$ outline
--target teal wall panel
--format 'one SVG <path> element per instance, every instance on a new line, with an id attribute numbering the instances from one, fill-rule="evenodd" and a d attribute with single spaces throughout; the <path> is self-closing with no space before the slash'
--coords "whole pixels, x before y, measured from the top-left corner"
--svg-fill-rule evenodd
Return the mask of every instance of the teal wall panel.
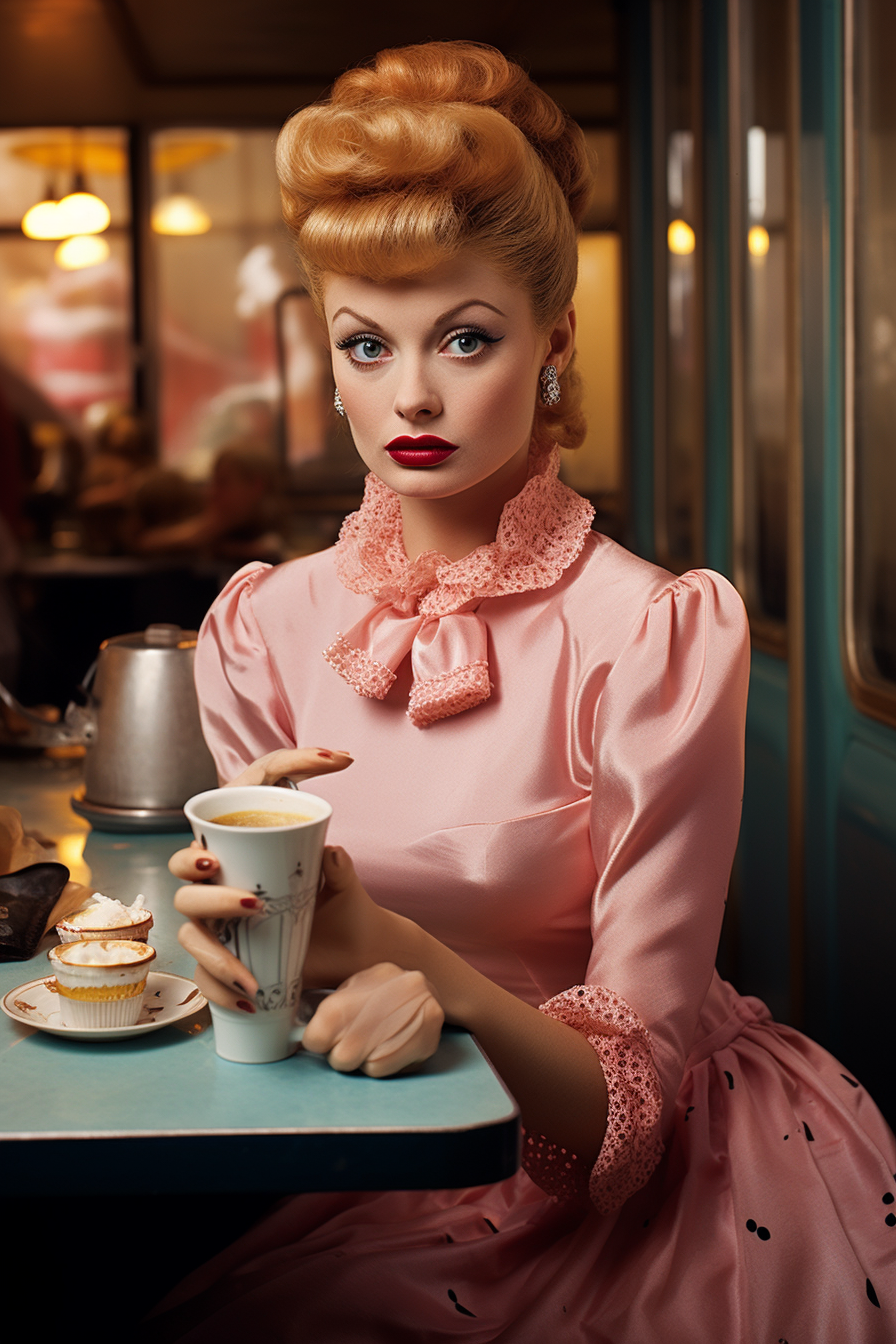
<path id="1" fill-rule="evenodd" d="M 728 201 L 729 154 L 728 148 L 727 9 L 722 3 L 705 5 L 702 37 L 703 69 L 704 177 L 705 411 L 705 508 L 704 533 L 706 565 L 731 577 L 731 405 L 730 370 L 731 366 Z"/>
<path id="2" fill-rule="evenodd" d="M 746 739 L 746 761 L 743 813 L 738 856 L 738 896 L 736 908 L 736 981 L 739 991 L 763 999 L 777 1019 L 787 1021 L 792 1017 L 790 994 L 790 917 L 788 887 L 788 785 L 787 730 L 788 668 L 783 660 L 754 650 L 752 661 Z"/>
<path id="3" fill-rule="evenodd" d="M 650 13 L 649 0 L 633 0 L 628 13 L 629 245 L 628 287 L 628 430 L 629 514 L 627 544 L 636 554 L 655 560 L 654 531 L 654 289 Z"/>

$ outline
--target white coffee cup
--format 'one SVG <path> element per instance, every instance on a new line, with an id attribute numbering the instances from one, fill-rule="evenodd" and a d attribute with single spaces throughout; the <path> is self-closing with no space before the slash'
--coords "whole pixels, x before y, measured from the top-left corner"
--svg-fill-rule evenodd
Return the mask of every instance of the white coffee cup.
<path id="1" fill-rule="evenodd" d="M 192 797 L 183 808 L 197 840 L 220 860 L 218 880 L 223 885 L 247 889 L 263 904 L 260 912 L 218 923 L 217 932 L 222 944 L 246 966 L 259 983 L 254 1015 L 211 1004 L 217 1055 L 240 1063 L 265 1063 L 282 1059 L 294 1052 L 303 1032 L 297 1020 L 304 963 L 319 885 L 326 830 L 333 810 L 325 800 L 305 792 L 267 785 L 242 785 L 209 790 Z M 214 818 L 247 811 L 287 814 L 296 819 L 272 826 L 222 824 Z"/>

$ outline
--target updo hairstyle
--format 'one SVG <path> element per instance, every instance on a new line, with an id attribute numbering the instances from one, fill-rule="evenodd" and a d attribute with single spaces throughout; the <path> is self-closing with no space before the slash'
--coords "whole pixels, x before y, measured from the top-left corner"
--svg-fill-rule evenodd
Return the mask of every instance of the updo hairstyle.
<path id="1" fill-rule="evenodd" d="M 529 293 L 537 329 L 549 333 L 572 301 L 577 275 L 576 233 L 589 198 L 591 177 L 582 131 L 525 73 L 494 48 L 470 42 L 436 42 L 380 52 L 371 65 L 348 71 L 335 82 L 329 99 L 299 111 L 283 127 L 276 148 L 284 216 L 295 241 L 314 303 L 321 312 L 323 274 L 359 275 L 378 283 L 421 275 L 464 250 L 471 250 Z M 585 432 L 578 377 L 570 365 L 562 376 L 560 405 L 549 409 L 538 400 L 536 427 L 539 437 L 577 448 Z"/>

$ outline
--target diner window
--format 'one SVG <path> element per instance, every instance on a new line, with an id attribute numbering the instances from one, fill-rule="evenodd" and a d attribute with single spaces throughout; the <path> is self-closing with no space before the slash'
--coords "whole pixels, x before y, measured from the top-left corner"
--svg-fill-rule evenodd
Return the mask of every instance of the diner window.
<path id="1" fill-rule="evenodd" d="M 852 293 L 852 361 L 846 377 L 853 404 L 847 408 L 848 489 L 847 544 L 847 637 L 854 694 L 863 707 L 891 721 L 896 720 L 896 527 L 896 452 L 893 445 L 896 420 L 896 177 L 892 171 L 896 150 L 896 87 L 892 76 L 890 54 L 896 41 L 896 11 L 887 0 L 856 0 L 847 16 L 847 107 L 853 118 L 847 134 L 847 181 L 851 190 L 847 200 L 848 276 Z"/>
<path id="2" fill-rule="evenodd" d="M 655 522 L 658 557 L 669 567 L 680 572 L 700 562 L 702 555 L 703 480 L 702 263 L 699 7 L 694 0 L 669 0 L 653 6 L 655 195 L 661 204 L 655 212 L 656 227 L 655 360 L 656 393 L 655 436 L 656 493 Z"/>
<path id="3" fill-rule="evenodd" d="M 739 0 L 735 8 L 737 26 L 732 87 L 732 381 L 734 468 L 734 517 L 736 577 L 747 602 L 756 637 L 771 651 L 783 654 L 787 599 L 787 539 L 789 387 L 788 322 L 790 247 L 787 195 L 789 152 L 788 136 L 789 80 L 786 12 L 777 0 Z"/>
<path id="4" fill-rule="evenodd" d="M 111 406 L 130 405 L 133 395 L 132 314 L 132 268 L 128 138 L 124 128 L 51 127 L 0 131 L 0 392 L 15 418 L 31 426 L 38 439 L 51 440 L 50 427 L 65 424 L 78 433 L 101 420 Z"/>
<path id="5" fill-rule="evenodd" d="M 160 453 L 163 462 L 196 477 L 206 475 L 219 448 L 236 441 L 251 441 L 275 447 L 281 437 L 276 305 L 282 293 L 295 289 L 300 277 L 281 215 L 274 161 L 275 127 L 268 130 L 168 129 L 153 134 L 150 149 L 152 188 L 151 232 L 156 282 Z M 293 436 L 294 453 L 309 454 L 322 450 L 312 425 L 305 434 Z"/>
<path id="6" fill-rule="evenodd" d="M 621 240 L 618 228 L 619 190 L 619 135 L 614 129 L 585 129 L 585 134 L 594 173 L 594 188 L 579 240 L 579 269 L 575 300 L 577 320 L 576 341 L 576 365 L 583 384 L 583 406 L 588 430 L 581 448 L 561 453 L 561 475 L 566 482 L 593 501 L 597 511 L 595 527 L 619 540 L 624 530 L 622 447 L 622 274 Z"/>

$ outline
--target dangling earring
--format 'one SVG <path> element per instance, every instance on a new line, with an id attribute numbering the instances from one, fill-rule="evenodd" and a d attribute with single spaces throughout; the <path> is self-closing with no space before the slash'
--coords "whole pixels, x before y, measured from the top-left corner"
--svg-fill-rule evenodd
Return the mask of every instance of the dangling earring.
<path id="1" fill-rule="evenodd" d="M 345 411 L 338 388 L 336 388 L 334 394 L 334 408 L 341 417 L 345 417 Z"/>
<path id="2" fill-rule="evenodd" d="M 543 367 L 540 375 L 541 393 L 543 402 L 547 406 L 556 406 L 561 399 L 561 390 L 558 378 L 556 366 L 550 364 Z"/>

